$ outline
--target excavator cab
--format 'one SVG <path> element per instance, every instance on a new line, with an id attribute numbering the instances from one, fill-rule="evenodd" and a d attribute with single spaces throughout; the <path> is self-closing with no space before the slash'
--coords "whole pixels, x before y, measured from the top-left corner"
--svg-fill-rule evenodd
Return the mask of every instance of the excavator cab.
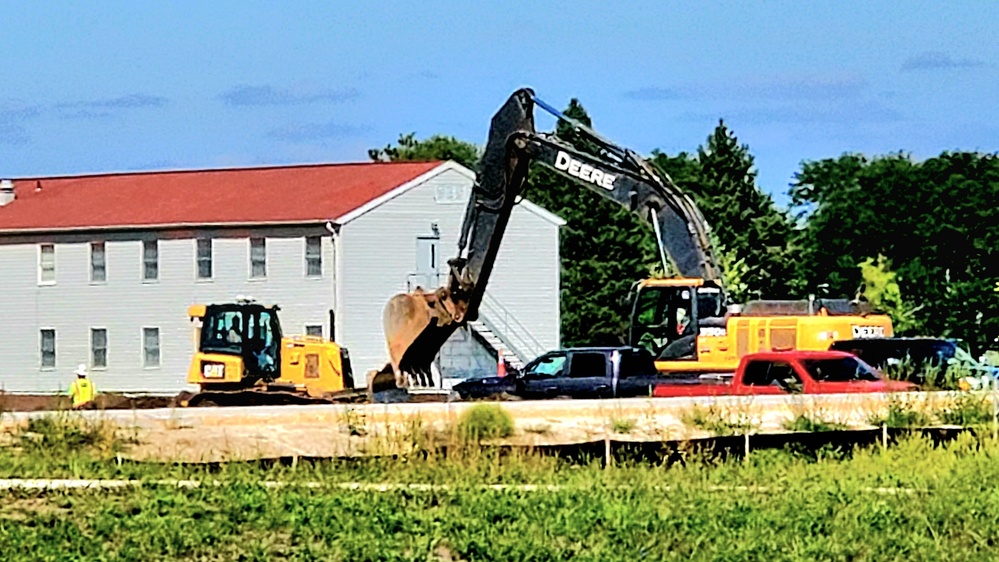
<path id="1" fill-rule="evenodd" d="M 650 279 L 637 283 L 633 289 L 631 325 L 629 339 L 631 345 L 647 349 L 659 360 L 697 360 L 697 336 L 706 330 L 724 327 L 725 306 L 724 295 L 720 288 L 701 279 Z"/>

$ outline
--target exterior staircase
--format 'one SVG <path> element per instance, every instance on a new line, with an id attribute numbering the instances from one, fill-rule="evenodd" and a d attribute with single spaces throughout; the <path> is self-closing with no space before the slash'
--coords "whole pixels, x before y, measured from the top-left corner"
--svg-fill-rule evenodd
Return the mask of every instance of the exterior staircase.
<path id="1" fill-rule="evenodd" d="M 531 360 L 549 350 L 544 347 L 534 336 L 529 328 L 522 323 L 504 305 L 486 291 L 479 307 L 479 318 L 467 323 L 474 335 L 498 357 L 501 352 L 508 365 L 516 369 L 523 369 Z"/>
<path id="2" fill-rule="evenodd" d="M 503 340 L 482 321 L 480 315 L 480 320 L 469 322 L 466 324 L 473 332 L 489 349 L 498 354 L 502 352 L 502 356 L 506 361 L 507 365 L 519 370 L 524 368 L 526 362 L 533 358 L 521 358 L 505 344 Z"/>

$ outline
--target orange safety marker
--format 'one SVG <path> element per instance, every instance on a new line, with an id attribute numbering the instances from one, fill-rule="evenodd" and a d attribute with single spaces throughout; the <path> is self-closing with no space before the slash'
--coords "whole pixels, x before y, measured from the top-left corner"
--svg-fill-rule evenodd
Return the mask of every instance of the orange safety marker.
<path id="1" fill-rule="evenodd" d="M 506 364 L 505 360 L 503 356 L 503 350 L 501 347 L 498 351 L 497 376 L 502 378 L 506 376 Z"/>

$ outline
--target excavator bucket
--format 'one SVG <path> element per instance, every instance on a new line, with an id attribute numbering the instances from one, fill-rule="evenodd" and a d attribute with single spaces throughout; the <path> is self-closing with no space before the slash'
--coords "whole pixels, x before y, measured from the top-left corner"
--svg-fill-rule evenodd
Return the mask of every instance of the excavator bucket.
<path id="1" fill-rule="evenodd" d="M 527 178 L 529 159 L 518 157 L 513 145 L 515 134 L 534 134 L 532 110 L 533 91 L 523 89 L 514 93 L 493 118 L 488 139 L 468 204 L 460 233 L 458 255 L 448 261 L 450 272 L 446 285 L 431 293 L 418 289 L 412 293 L 395 295 L 386 306 L 382 321 L 391 362 L 380 370 L 369 373 L 368 389 L 370 394 L 396 389 L 406 389 L 411 381 L 417 385 L 428 386 L 432 385 L 431 366 L 443 344 L 460 325 L 477 317 L 477 307 L 482 298 L 513 208 Z"/>
<path id="2" fill-rule="evenodd" d="M 458 326 L 454 321 L 454 310 L 449 309 L 448 290 L 442 287 L 434 293 L 428 293 L 419 288 L 415 292 L 395 295 L 386 305 L 383 315 L 383 326 L 390 358 L 390 362 L 380 370 L 369 374 L 368 389 L 371 394 L 397 389 L 405 389 L 413 382 L 420 386 L 432 386 L 431 366 L 440 348 Z"/>
<path id="3" fill-rule="evenodd" d="M 418 288 L 414 293 L 396 295 L 387 303 L 383 316 L 383 326 L 387 341 L 391 365 L 394 371 L 398 373 L 405 354 L 420 335 L 435 319 L 434 311 L 431 307 L 429 296 Z M 396 384 L 401 387 L 404 381 L 397 379 Z"/>
<path id="4" fill-rule="evenodd" d="M 432 311 L 425 293 L 419 287 L 415 292 L 395 295 L 387 303 L 383 313 L 383 327 L 390 359 L 389 363 L 369 377 L 368 390 L 373 393 L 398 388 L 408 388 L 407 376 L 399 368 L 405 353 L 432 321 Z"/>

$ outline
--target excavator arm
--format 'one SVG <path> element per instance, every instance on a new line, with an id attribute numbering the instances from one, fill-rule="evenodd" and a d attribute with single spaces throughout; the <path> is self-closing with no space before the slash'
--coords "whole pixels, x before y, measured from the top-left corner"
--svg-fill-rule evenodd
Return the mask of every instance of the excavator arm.
<path id="1" fill-rule="evenodd" d="M 512 95 L 492 119 L 491 128 L 460 233 L 458 256 L 448 261 L 450 270 L 447 283 L 432 293 L 420 291 L 394 296 L 386 307 L 383 319 L 391 363 L 369 380 L 369 389 L 376 392 L 391 386 L 406 388 L 411 377 L 423 386 L 429 384 L 431 364 L 447 338 L 463 323 L 475 319 L 514 204 L 526 184 L 531 162 L 540 163 L 640 215 L 654 226 L 662 260 L 684 277 L 697 277 L 721 286 L 721 272 L 713 254 L 706 223 L 693 201 L 666 176 L 656 172 L 648 162 L 632 151 L 614 145 L 584 125 L 565 116 L 535 97 L 533 90 L 523 88 Z M 533 110 L 535 104 L 572 125 L 594 150 L 585 153 L 553 134 L 535 132 Z"/>

